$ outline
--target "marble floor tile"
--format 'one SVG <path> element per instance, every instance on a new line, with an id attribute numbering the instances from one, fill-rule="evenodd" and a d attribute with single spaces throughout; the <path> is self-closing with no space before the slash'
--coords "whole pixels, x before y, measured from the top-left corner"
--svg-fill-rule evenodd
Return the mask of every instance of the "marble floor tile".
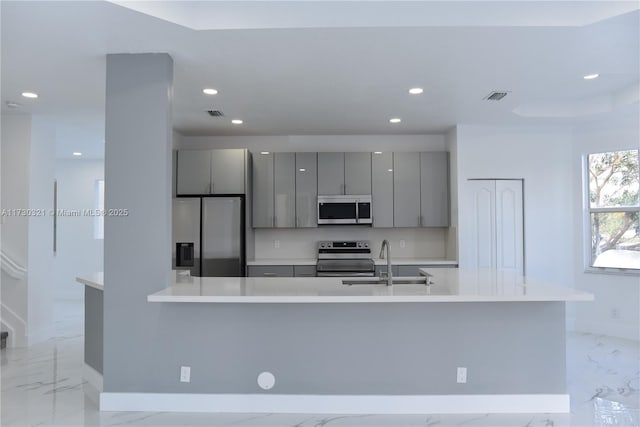
<path id="1" fill-rule="evenodd" d="M 581 333 L 569 333 L 567 337 L 567 383 L 572 409 L 570 414 L 487 414 L 465 415 L 438 414 L 422 415 L 345 415 L 291 414 L 230 414 L 118 412 L 99 412 L 97 406 L 84 392 L 85 382 L 83 378 L 83 308 L 81 302 L 61 301 L 56 305 L 55 338 L 26 348 L 8 348 L 1 352 L 0 426 L 142 426 L 157 427 L 192 426 L 279 427 L 411 427 L 415 426 L 518 427 L 570 427 L 613 426 L 640 427 L 640 342 Z"/>

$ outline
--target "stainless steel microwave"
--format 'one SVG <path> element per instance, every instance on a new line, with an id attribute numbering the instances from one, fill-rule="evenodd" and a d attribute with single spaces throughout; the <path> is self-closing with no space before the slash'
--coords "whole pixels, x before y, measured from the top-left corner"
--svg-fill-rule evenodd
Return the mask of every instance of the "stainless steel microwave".
<path id="1" fill-rule="evenodd" d="M 341 224 L 357 224 L 368 225 L 372 224 L 371 203 L 371 195 L 336 195 L 332 196 L 318 196 L 318 225 Z"/>

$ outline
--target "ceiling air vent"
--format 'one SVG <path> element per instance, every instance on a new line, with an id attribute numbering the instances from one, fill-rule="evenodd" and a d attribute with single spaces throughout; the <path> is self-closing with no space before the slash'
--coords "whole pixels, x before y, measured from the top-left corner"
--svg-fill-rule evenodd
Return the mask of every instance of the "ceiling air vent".
<path id="1" fill-rule="evenodd" d="M 507 91 L 494 91 L 484 98 L 485 100 L 498 101 L 502 100 L 509 92 Z"/>
<path id="2" fill-rule="evenodd" d="M 221 111 L 217 110 L 208 110 L 207 112 L 210 116 L 215 117 L 223 117 L 224 115 Z"/>

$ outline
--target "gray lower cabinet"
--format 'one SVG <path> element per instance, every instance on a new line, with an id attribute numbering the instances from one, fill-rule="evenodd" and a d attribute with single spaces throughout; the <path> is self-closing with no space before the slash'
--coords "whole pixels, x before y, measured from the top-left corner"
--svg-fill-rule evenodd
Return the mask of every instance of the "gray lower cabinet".
<path id="1" fill-rule="evenodd" d="M 294 270 L 294 276 L 297 277 L 315 277 L 316 275 L 316 266 L 314 265 L 295 265 L 293 266 Z"/>
<path id="2" fill-rule="evenodd" d="M 401 276 L 418 276 L 420 275 L 419 270 L 420 268 L 424 268 L 426 266 L 420 265 L 398 265 L 398 275 Z"/>
<path id="3" fill-rule="evenodd" d="M 272 153 L 260 154 L 256 153 L 253 157 L 253 202 L 252 223 L 254 228 L 272 228 L 277 227 L 290 228 L 295 227 L 295 195 L 296 191 L 295 174 L 295 155 L 291 153 Z"/>
<path id="4" fill-rule="evenodd" d="M 449 157 L 447 152 L 420 152 L 421 194 L 421 206 L 420 225 L 424 227 L 449 227 L 449 208 L 450 204 L 449 197 Z"/>
<path id="5" fill-rule="evenodd" d="M 248 273 L 248 277 L 294 277 L 294 269 L 292 265 L 271 265 L 267 266 L 263 265 L 251 265 L 247 267 Z"/>
<path id="6" fill-rule="evenodd" d="M 386 265 L 376 265 L 375 268 L 375 276 L 380 277 L 382 273 L 386 274 L 388 270 Z M 392 265 L 392 275 L 397 276 L 399 276 L 399 270 L 397 265 Z"/>
<path id="7" fill-rule="evenodd" d="M 418 227 L 420 223 L 420 206 L 421 202 L 420 175 L 420 156 L 413 152 L 393 152 L 393 169 L 394 181 L 393 186 L 394 190 L 393 215 L 394 227 Z"/>
<path id="8" fill-rule="evenodd" d="M 393 168 L 393 152 L 377 152 L 372 155 L 371 179 L 372 209 L 373 227 L 379 227 L 390 228 L 394 226 L 394 190 L 393 185 L 394 181 Z"/>
<path id="9" fill-rule="evenodd" d="M 245 163 L 246 149 L 222 149 L 220 150 L 179 150 L 177 154 L 176 175 L 176 195 L 236 194 L 245 194 Z"/>
<path id="10" fill-rule="evenodd" d="M 317 190 L 318 186 L 317 159 L 317 153 L 295 153 L 295 226 L 299 228 L 312 228 L 317 227 Z"/>

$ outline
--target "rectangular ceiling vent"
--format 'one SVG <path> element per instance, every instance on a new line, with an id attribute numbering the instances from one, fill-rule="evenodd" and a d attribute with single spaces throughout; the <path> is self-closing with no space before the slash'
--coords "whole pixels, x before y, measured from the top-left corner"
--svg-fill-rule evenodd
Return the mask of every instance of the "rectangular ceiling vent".
<path id="1" fill-rule="evenodd" d="M 507 91 L 492 91 L 488 96 L 484 98 L 485 100 L 498 101 L 502 100 L 509 92 Z"/>
<path id="2" fill-rule="evenodd" d="M 207 113 L 212 117 L 223 117 L 224 115 L 221 111 L 217 110 L 208 110 Z"/>

